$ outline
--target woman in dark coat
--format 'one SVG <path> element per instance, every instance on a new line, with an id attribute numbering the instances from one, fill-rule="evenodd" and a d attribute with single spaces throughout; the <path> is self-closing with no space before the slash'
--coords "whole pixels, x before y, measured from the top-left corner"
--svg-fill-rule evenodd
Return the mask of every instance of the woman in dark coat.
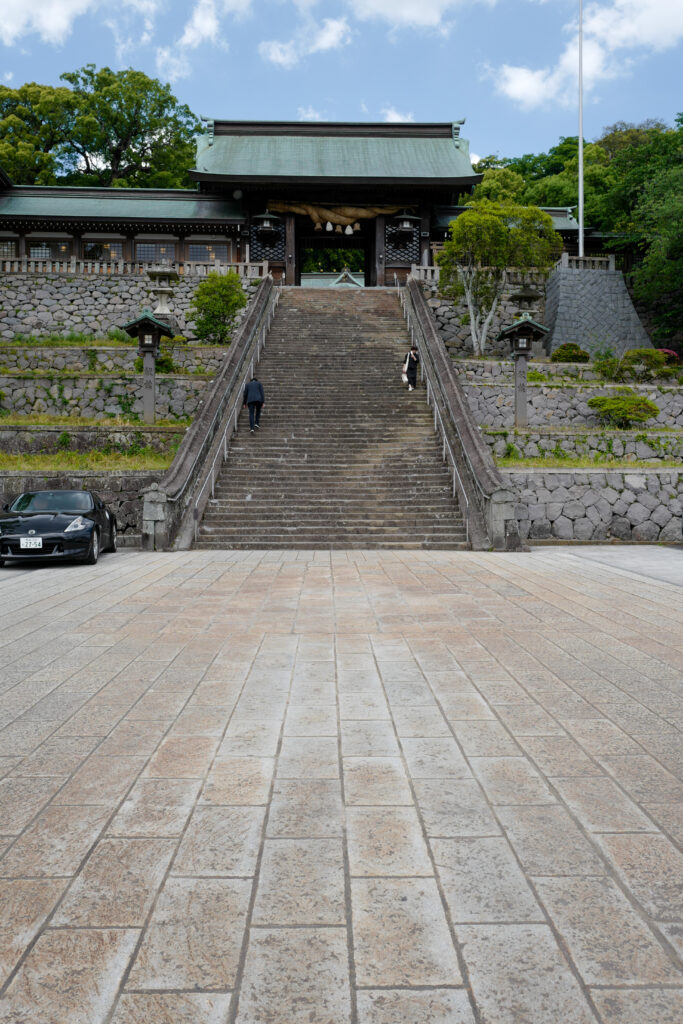
<path id="1" fill-rule="evenodd" d="M 418 355 L 417 348 L 414 344 L 407 355 L 404 363 L 406 375 L 408 379 L 408 391 L 414 391 L 417 385 L 417 369 L 420 361 Z"/>

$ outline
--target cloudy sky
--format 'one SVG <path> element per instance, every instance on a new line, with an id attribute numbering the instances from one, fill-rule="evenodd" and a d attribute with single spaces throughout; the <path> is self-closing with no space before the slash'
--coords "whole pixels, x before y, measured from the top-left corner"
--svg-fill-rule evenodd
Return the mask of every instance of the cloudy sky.
<path id="1" fill-rule="evenodd" d="M 463 132 L 475 154 L 515 155 L 546 150 L 562 135 L 576 134 L 577 0 L 338 0 L 101 0 L 0 0 L 0 82 L 14 86 L 28 80 L 57 84 L 60 73 L 90 62 L 116 69 L 131 66 L 171 82 L 177 96 L 197 114 L 224 119 L 418 121 L 467 119 Z M 584 0 L 585 137 L 594 139 L 606 124 L 656 117 L 669 122 L 682 109 L 683 2 L 679 0 Z"/>

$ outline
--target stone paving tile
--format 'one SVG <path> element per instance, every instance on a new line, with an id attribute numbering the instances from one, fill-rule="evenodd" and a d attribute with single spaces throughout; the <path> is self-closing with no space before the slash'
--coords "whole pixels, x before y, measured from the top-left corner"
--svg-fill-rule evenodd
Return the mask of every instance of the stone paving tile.
<path id="1" fill-rule="evenodd" d="M 543 779 L 525 758 L 517 757 L 475 757 L 470 762 L 474 773 L 480 782 L 489 800 L 495 805 L 525 804 L 545 804 L 554 803 L 555 799 Z"/>
<path id="2" fill-rule="evenodd" d="M 34 880 L 16 879 L 11 881 L 3 881 L 0 887 L 0 989 L 3 987 L 27 946 L 38 932 L 63 893 L 67 883 L 65 879 Z"/>
<path id="3" fill-rule="evenodd" d="M 342 753 L 344 757 L 399 756 L 399 747 L 392 723 L 388 721 L 357 721 L 341 720 Z"/>
<path id="4" fill-rule="evenodd" d="M 196 800 L 200 785 L 199 780 L 171 779 L 142 779 L 138 780 L 114 817 L 108 829 L 108 834 L 112 836 L 131 837 L 166 837 L 179 836 L 183 830 Z"/>
<path id="5" fill-rule="evenodd" d="M 414 990 L 392 990 L 360 990 L 357 997 L 359 1024 L 414 1024 L 474 1024 L 474 1017 L 467 993 L 461 990 L 446 989 Z"/>
<path id="6" fill-rule="evenodd" d="M 274 926 L 315 925 L 344 925 L 346 920 L 343 851 L 340 839 L 277 839 L 265 841 L 252 920 L 252 925 Z"/>
<path id="7" fill-rule="evenodd" d="M 324 1020 L 326 1024 L 351 1024 L 351 1002 L 346 929 L 285 928 L 276 930 L 256 928 L 251 931 L 241 988 L 237 1024 L 307 1024 L 315 1020 Z"/>
<path id="8" fill-rule="evenodd" d="M 427 834 L 431 837 L 445 837 L 449 838 L 494 836 L 500 834 L 500 830 L 478 783 L 473 780 L 452 780 L 446 786 L 442 780 L 415 780 L 414 784 L 419 811 L 424 821 Z"/>
<path id="9" fill-rule="evenodd" d="M 655 826 L 620 790 L 611 779 L 596 777 L 554 779 L 554 784 L 562 798 L 573 811 L 586 829 L 591 832 L 620 832 L 655 831 Z"/>
<path id="10" fill-rule="evenodd" d="M 224 990 L 234 986 L 244 931 L 251 884 L 250 880 L 230 878 L 169 878 L 160 895 L 128 978 L 128 988 L 141 990 L 212 989 Z"/>
<path id="11" fill-rule="evenodd" d="M 0 877 L 55 877 L 73 874 L 105 825 L 110 812 L 106 808 L 95 805 L 81 806 L 59 806 L 53 803 L 43 811 L 7 851 L 0 862 Z"/>
<path id="12" fill-rule="evenodd" d="M 453 985 L 461 984 L 460 971 L 436 885 L 433 879 L 359 879 L 352 880 L 352 903 L 353 937 L 357 984 L 361 987 L 410 987 Z"/>
<path id="13" fill-rule="evenodd" d="M 611 989 L 592 989 L 591 994 L 604 1024 L 680 1024 L 683 999 L 683 988 L 673 990 Z"/>
<path id="14" fill-rule="evenodd" d="M 602 835 L 597 840 L 619 875 L 639 902 L 654 919 L 665 921 L 683 921 L 683 856 L 665 836 L 656 835 Z"/>
<path id="15" fill-rule="evenodd" d="M 408 782 L 402 763 L 399 758 L 378 757 L 367 758 L 353 757 L 344 757 L 342 761 L 346 805 L 412 805 L 413 801 Z"/>
<path id="16" fill-rule="evenodd" d="M 683 623 L 678 591 L 656 579 L 618 571 L 561 548 L 510 556 L 465 552 L 124 552 L 91 570 L 44 570 L 38 595 L 27 574 L 10 574 L 14 601 L 4 610 L 0 674 L 0 826 L 18 830 L 0 837 L 0 968 L 13 978 L 0 1002 L 1 1024 L 209 1024 L 355 1020 L 360 1024 L 595 1024 L 596 1017 L 575 979 L 581 973 L 604 1024 L 669 1024 L 680 1019 L 681 974 L 669 974 L 683 942 L 680 894 L 683 789 L 679 779 L 683 646 L 672 623 Z M 446 913 L 462 943 L 465 977 L 461 977 Z M 642 548 L 641 560 L 664 553 Z"/>
<path id="17" fill-rule="evenodd" d="M 338 781 L 328 780 L 278 780 L 275 784 L 267 827 L 267 835 L 272 838 L 280 837 L 323 838 L 340 836 L 342 831 L 342 812 L 341 789 Z"/>
<path id="18" fill-rule="evenodd" d="M 172 839 L 107 839 L 100 840 L 51 921 L 54 926 L 75 926 L 93 928 L 141 927 L 163 880 L 166 869 L 174 852 L 176 842 Z"/>
<path id="19" fill-rule="evenodd" d="M 123 974 L 133 953 L 140 932 L 128 929 L 71 931 L 59 929 L 43 933 L 12 981 L 0 1006 L 0 1023 L 5 1024 L 96 1024 L 102 1024 L 114 1003 Z"/>
<path id="20" fill-rule="evenodd" d="M 450 911 L 453 923 L 544 922 L 544 917 L 522 871 L 519 867 L 505 838 L 484 838 L 480 839 L 433 839 L 431 844 L 437 869 Z"/>
<path id="21" fill-rule="evenodd" d="M 277 768 L 277 778 L 306 779 L 335 779 L 339 777 L 340 769 L 337 738 L 330 736 L 315 737 L 284 735 Z"/>
<path id="22" fill-rule="evenodd" d="M 196 808 L 185 831 L 172 868 L 172 875 L 207 876 L 252 876 L 255 870 L 265 811 L 260 807 L 201 806 Z"/>
<path id="23" fill-rule="evenodd" d="M 507 925 L 459 925 L 456 930 L 470 978 L 475 1001 L 484 1024 L 518 1024 L 523 1021 L 545 1024 L 595 1024 L 595 1018 L 585 997 L 562 955 L 550 930 L 546 925 L 527 924 Z"/>
<path id="24" fill-rule="evenodd" d="M 524 869 L 530 876 L 553 875 L 600 875 L 605 873 L 606 868 L 591 843 L 576 825 L 565 808 L 559 805 L 543 806 L 520 806 L 499 808 L 498 817 Z"/>
<path id="25" fill-rule="evenodd" d="M 352 876 L 433 876 L 433 869 L 416 811 L 411 807 L 387 807 L 347 807 L 347 829 L 350 871 Z"/>
<path id="26" fill-rule="evenodd" d="M 224 1024 L 228 1017 L 231 996 L 229 994 L 159 993 L 132 993 L 122 995 L 117 1005 L 111 1024 Z"/>
<path id="27" fill-rule="evenodd" d="M 402 747 L 411 778 L 469 778 L 472 773 L 456 742 L 451 737 L 443 738 L 402 738 Z"/>
<path id="28" fill-rule="evenodd" d="M 612 880 L 608 878 L 544 878 L 535 880 L 538 892 L 582 977 L 587 985 L 628 985 L 674 983 L 683 981 L 681 974 Z"/>

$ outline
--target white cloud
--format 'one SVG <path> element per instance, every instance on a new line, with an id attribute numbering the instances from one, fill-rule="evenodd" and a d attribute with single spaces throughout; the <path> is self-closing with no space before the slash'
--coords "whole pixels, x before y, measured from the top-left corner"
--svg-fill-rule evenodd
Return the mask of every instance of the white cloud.
<path id="1" fill-rule="evenodd" d="M 467 0 L 429 0 L 421 3 L 414 0 L 347 0 L 356 18 L 362 21 L 378 20 L 387 22 L 392 28 L 417 27 L 431 29 L 442 29 L 445 16 L 449 12 L 466 4 Z M 481 2 L 493 5 L 497 0 L 472 0 L 476 3 Z"/>
<path id="2" fill-rule="evenodd" d="M 320 24 L 308 20 L 294 38 L 285 42 L 274 40 L 264 41 L 259 44 L 258 51 L 262 58 L 285 69 L 290 69 L 306 56 L 313 54 L 341 48 L 351 41 L 351 32 L 346 18 L 333 19 L 329 17 Z"/>
<path id="3" fill-rule="evenodd" d="M 322 114 L 310 105 L 307 107 L 298 107 L 298 119 L 302 121 L 322 121 Z"/>
<path id="4" fill-rule="evenodd" d="M 479 154 L 474 153 L 470 153 L 470 160 L 472 164 L 473 165 L 477 164 L 481 158 Z"/>
<path id="5" fill-rule="evenodd" d="M 381 112 L 385 123 L 397 123 L 414 122 L 415 120 L 413 113 L 401 113 L 392 106 L 383 108 Z"/>
<path id="6" fill-rule="evenodd" d="M 26 0 L 3 0 L 0 24 L 0 40 L 9 47 L 19 38 L 30 33 L 38 33 L 43 42 L 58 44 L 62 43 L 70 33 L 74 20 L 96 6 L 98 0 L 41 0 L 31 3 Z"/>
<path id="7" fill-rule="evenodd" d="M 177 44 L 179 48 L 195 48 L 206 40 L 211 40 L 218 34 L 219 24 L 214 0 L 198 0 L 190 18 L 186 24 L 182 35 Z"/>
<path id="8" fill-rule="evenodd" d="M 586 7 L 584 17 L 583 72 L 584 88 L 587 93 L 602 81 L 618 77 L 630 68 L 634 60 L 648 53 L 661 51 L 676 45 L 683 39 L 683 5 L 666 0 L 613 0 L 606 4 L 594 3 Z M 532 109 L 552 102 L 570 106 L 577 102 L 578 72 L 578 33 L 575 21 L 565 29 L 573 35 L 554 67 L 536 68 L 506 64 L 489 72 L 497 81 L 497 90 L 525 109 Z"/>
<path id="9" fill-rule="evenodd" d="M 8 71 L 4 73 L 4 81 L 8 83 L 12 81 L 14 74 L 12 71 Z"/>
<path id="10" fill-rule="evenodd" d="M 191 66 L 188 58 L 185 53 L 177 51 L 175 47 L 158 47 L 156 51 L 156 69 L 158 74 L 170 82 L 190 76 L 191 71 Z"/>

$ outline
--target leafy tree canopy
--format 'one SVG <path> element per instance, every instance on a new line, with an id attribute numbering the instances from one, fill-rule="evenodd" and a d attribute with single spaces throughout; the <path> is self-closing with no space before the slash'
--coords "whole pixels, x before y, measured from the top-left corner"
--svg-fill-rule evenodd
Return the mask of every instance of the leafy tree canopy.
<path id="1" fill-rule="evenodd" d="M 438 258 L 441 269 L 441 291 L 453 300 L 464 296 L 470 317 L 470 329 L 475 355 L 483 355 L 491 322 L 507 283 L 509 268 L 515 268 L 524 272 L 532 270 L 547 272 L 563 247 L 561 237 L 554 232 L 551 217 L 537 208 L 510 202 L 495 202 L 484 199 L 475 202 L 449 226 L 450 236 Z"/>
<path id="2" fill-rule="evenodd" d="M 186 170 L 192 166 L 194 155 L 193 138 L 201 124 L 186 105 L 179 104 L 168 85 L 132 69 L 115 72 L 110 69 L 87 65 L 77 71 L 65 73 L 60 77 L 68 86 L 51 87 L 32 83 L 13 89 L 0 86 L 0 163 L 14 182 L 24 184 L 68 184 L 122 187 L 182 187 L 190 185 Z"/>
<path id="3" fill-rule="evenodd" d="M 196 338 L 216 344 L 229 344 L 232 332 L 238 313 L 248 302 L 239 277 L 235 272 L 223 275 L 211 273 L 198 284 L 189 307 L 190 315 L 194 317 Z"/>

